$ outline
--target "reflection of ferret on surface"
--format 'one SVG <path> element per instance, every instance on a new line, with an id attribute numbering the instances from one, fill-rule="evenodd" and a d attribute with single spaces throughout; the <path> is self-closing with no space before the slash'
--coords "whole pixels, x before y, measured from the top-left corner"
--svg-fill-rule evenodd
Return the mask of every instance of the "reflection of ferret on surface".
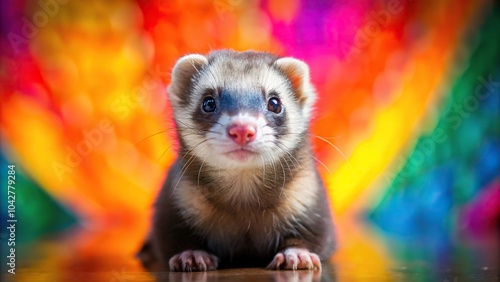
<path id="1" fill-rule="evenodd" d="M 335 281 L 335 277 L 332 275 L 331 271 L 323 269 L 323 271 L 309 271 L 305 270 L 299 271 L 269 271 L 265 273 L 257 271 L 253 268 L 241 270 L 241 269 L 236 270 L 233 272 L 221 272 L 223 273 L 213 272 L 155 272 L 154 274 L 156 281 L 195 281 L 199 282 L 216 281 L 230 281 L 234 280 L 233 277 L 238 277 L 236 281 L 263 281 L 286 282 L 300 282 Z"/>
<path id="2" fill-rule="evenodd" d="M 156 201 L 152 231 L 138 255 L 145 267 L 152 270 L 191 271 L 214 270 L 221 267 L 255 266 L 273 269 L 321 269 L 321 261 L 330 257 L 334 247 L 333 226 L 325 189 L 317 171 L 308 135 L 310 117 L 316 94 L 310 82 L 308 66 L 302 61 L 292 58 L 280 58 L 267 53 L 253 52 L 215 51 L 206 56 L 193 54 L 181 58 L 173 69 L 171 83 L 168 90 L 178 134 L 180 149 L 178 158 L 170 169 L 167 179 Z"/>

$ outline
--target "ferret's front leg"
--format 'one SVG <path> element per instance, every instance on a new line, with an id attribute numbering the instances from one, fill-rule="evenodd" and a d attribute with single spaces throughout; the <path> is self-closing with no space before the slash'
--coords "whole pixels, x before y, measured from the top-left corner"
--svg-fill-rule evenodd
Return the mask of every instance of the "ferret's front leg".
<path id="1" fill-rule="evenodd" d="M 267 269 L 280 270 L 280 269 L 287 270 L 315 270 L 313 269 L 321 270 L 321 262 L 319 256 L 305 248 L 289 247 L 280 252 L 277 253 L 271 263 L 267 267 Z"/>
<path id="2" fill-rule="evenodd" d="M 216 270 L 220 260 L 213 254 L 207 251 L 201 242 L 202 240 L 193 234 L 193 231 L 181 224 L 177 224 L 176 228 L 165 228 L 156 233 L 157 238 L 161 238 L 158 242 L 158 246 L 164 260 L 164 262 L 170 271 L 192 272 L 193 271 L 207 271 Z"/>
<path id="3" fill-rule="evenodd" d="M 181 271 L 185 272 L 198 271 L 209 271 L 216 270 L 218 266 L 218 258 L 214 255 L 202 250 L 187 250 L 172 256 L 169 260 L 169 267 L 170 271 Z"/>
<path id="4" fill-rule="evenodd" d="M 267 269 L 280 270 L 315 270 L 313 269 L 321 270 L 321 262 L 320 257 L 316 254 L 312 252 L 306 247 L 308 244 L 302 239 L 293 238 L 289 238 L 284 240 L 280 247 L 281 251 L 276 254 L 271 262 L 267 267 Z"/>
<path id="5" fill-rule="evenodd" d="M 204 240 L 197 235 L 182 217 L 177 209 L 163 204 L 164 209 L 159 211 L 159 213 L 155 218 L 153 232 L 153 239 L 162 259 L 162 265 L 170 271 L 179 271 L 183 272 L 200 271 L 207 271 L 216 270 L 220 260 L 213 254 L 208 252 L 203 242 Z"/>

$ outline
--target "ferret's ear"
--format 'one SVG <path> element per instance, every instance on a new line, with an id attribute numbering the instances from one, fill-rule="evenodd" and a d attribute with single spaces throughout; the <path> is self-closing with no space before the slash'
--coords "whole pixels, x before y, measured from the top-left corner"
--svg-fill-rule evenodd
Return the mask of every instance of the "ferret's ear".
<path id="1" fill-rule="evenodd" d="M 279 69 L 285 74 L 290 81 L 294 90 L 297 99 L 305 111 L 309 112 L 316 99 L 316 94 L 314 89 L 310 82 L 309 69 L 308 65 L 302 61 L 294 58 L 286 57 L 276 60 L 275 65 Z"/>
<path id="2" fill-rule="evenodd" d="M 169 96 L 169 98 L 173 106 L 177 106 L 181 101 L 186 99 L 189 89 L 191 82 L 192 77 L 206 64 L 208 64 L 208 60 L 205 56 L 197 54 L 192 54 L 181 57 L 177 62 L 173 68 L 171 78 L 171 82 L 167 89 Z"/>

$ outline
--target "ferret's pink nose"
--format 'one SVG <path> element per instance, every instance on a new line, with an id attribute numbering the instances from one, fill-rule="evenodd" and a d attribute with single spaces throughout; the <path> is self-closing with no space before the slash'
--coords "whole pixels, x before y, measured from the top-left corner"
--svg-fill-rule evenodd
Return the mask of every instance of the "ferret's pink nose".
<path id="1" fill-rule="evenodd" d="M 256 133 L 257 130 L 255 126 L 246 124 L 232 124 L 227 130 L 229 137 L 237 144 L 242 146 L 247 144 L 255 139 Z"/>

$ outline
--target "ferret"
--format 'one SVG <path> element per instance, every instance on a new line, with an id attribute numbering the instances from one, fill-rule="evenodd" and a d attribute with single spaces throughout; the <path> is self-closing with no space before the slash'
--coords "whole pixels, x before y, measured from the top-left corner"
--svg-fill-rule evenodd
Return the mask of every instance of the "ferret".
<path id="1" fill-rule="evenodd" d="M 295 58 L 276 56 L 265 52 L 218 50 L 207 55 L 191 54 L 179 59 L 172 70 L 171 82 L 167 89 L 177 131 L 179 146 L 178 158 L 172 166 L 154 205 L 152 229 L 138 256 L 144 267 L 150 270 L 191 271 L 206 271 L 232 267 L 266 267 L 274 270 L 321 269 L 321 262 L 329 258 L 334 250 L 335 242 L 333 223 L 325 189 L 317 169 L 309 138 L 309 124 L 316 93 L 311 83 L 307 64 Z"/>

